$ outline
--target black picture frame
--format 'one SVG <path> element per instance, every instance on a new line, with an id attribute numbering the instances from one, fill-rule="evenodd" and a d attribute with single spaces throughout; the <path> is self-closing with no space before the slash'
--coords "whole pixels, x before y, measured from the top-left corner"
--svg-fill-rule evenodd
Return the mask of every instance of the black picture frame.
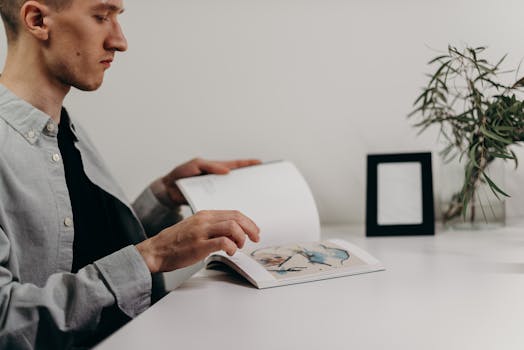
<path id="1" fill-rule="evenodd" d="M 366 236 L 390 236 L 413 235 L 434 235 L 435 231 L 435 220 L 433 194 L 432 165 L 430 152 L 422 152 L 420 153 L 375 154 L 371 154 L 367 156 L 367 184 L 366 207 Z M 408 163 L 410 162 L 419 162 L 421 171 L 422 197 L 422 223 L 418 224 L 404 224 L 382 225 L 378 223 L 377 213 L 378 211 L 378 165 L 384 163 Z"/>

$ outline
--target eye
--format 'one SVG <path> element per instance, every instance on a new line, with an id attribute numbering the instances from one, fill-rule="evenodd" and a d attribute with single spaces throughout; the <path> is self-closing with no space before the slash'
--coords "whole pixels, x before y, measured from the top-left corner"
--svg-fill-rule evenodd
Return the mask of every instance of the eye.
<path id="1" fill-rule="evenodd" d="M 109 17 L 106 15 L 94 15 L 94 19 L 95 18 L 97 22 L 101 23 L 109 21 Z"/>

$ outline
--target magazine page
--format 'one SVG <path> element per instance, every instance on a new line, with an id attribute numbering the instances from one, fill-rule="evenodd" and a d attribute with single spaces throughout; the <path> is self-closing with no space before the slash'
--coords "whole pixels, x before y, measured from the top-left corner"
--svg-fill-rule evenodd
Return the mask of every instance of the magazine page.
<path id="1" fill-rule="evenodd" d="M 318 280 L 383 270 L 383 267 L 379 261 L 363 250 L 348 242 L 341 240 L 327 240 L 319 242 L 308 242 L 282 245 L 256 249 L 249 251 L 240 251 L 231 257 L 222 252 L 211 256 L 209 261 L 218 261 L 226 263 L 246 278 L 253 284 L 259 288 L 263 288 Z"/>
<path id="2" fill-rule="evenodd" d="M 312 241 L 319 240 L 320 234 L 320 227 L 317 209 L 311 192 L 306 182 L 298 170 L 292 163 L 285 161 L 279 161 L 232 170 L 228 175 L 207 175 L 181 179 L 176 182 L 195 213 L 201 210 L 239 210 L 253 220 L 259 227 L 261 241 L 256 245 L 247 240 L 244 249 L 249 249 L 255 246 L 266 246 L 299 241 Z"/>

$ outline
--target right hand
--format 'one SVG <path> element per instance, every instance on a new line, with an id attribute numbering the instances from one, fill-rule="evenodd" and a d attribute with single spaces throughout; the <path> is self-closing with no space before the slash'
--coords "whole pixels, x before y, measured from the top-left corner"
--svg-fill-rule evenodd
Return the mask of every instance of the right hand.
<path id="1" fill-rule="evenodd" d="M 166 272 L 189 266 L 205 258 L 210 254 L 216 251 L 223 250 L 230 256 L 234 254 L 238 248 L 242 248 L 247 235 L 252 242 L 259 242 L 259 229 L 251 219 L 237 211 L 206 211 L 198 211 L 195 215 L 165 229 L 155 236 L 140 243 L 136 246 L 146 263 L 151 273 Z"/>

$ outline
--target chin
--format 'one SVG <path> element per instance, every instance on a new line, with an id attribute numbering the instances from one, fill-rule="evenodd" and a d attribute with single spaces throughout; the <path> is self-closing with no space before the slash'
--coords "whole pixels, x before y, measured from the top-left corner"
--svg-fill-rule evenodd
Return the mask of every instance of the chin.
<path id="1" fill-rule="evenodd" d="M 83 91 L 94 91 L 98 89 L 102 84 L 102 80 L 94 82 L 80 82 L 72 84 L 71 85 L 76 88 Z"/>
<path id="2" fill-rule="evenodd" d="M 75 74 L 74 70 L 67 70 L 63 69 L 60 74 L 56 74 L 57 78 L 63 85 L 73 87 L 79 90 L 84 91 L 93 91 L 98 89 L 102 84 L 104 78 L 104 74 L 100 72 L 91 72 L 85 71 L 81 74 Z"/>
<path id="3" fill-rule="evenodd" d="M 102 85 L 104 76 L 101 74 L 93 74 L 89 76 L 79 77 L 70 77 L 72 78 L 67 80 L 69 80 L 69 85 L 78 89 L 82 91 L 94 91 L 98 89 Z"/>

